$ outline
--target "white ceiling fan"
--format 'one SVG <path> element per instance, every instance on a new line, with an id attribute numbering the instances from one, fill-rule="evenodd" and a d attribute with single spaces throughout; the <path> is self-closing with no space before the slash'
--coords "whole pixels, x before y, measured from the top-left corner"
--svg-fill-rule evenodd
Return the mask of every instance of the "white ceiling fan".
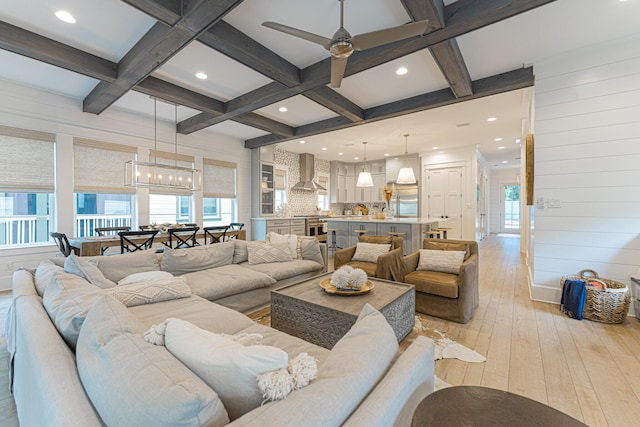
<path id="1" fill-rule="evenodd" d="M 348 58 L 353 52 L 371 48 L 423 34 L 427 29 L 429 21 L 425 20 L 353 36 L 344 28 L 344 0 L 340 0 L 340 26 L 331 39 L 302 30 L 271 21 L 263 22 L 263 26 L 321 45 L 331 53 L 331 88 L 339 88 L 346 68 Z"/>

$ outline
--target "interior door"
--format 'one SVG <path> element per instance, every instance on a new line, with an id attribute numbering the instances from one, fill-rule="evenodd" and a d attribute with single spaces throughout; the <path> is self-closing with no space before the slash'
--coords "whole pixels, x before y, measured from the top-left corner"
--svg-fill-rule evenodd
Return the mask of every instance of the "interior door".
<path id="1" fill-rule="evenodd" d="M 462 239 L 462 233 L 461 223 L 462 217 L 462 167 L 451 167 L 453 168 L 434 169 L 429 171 L 427 175 L 428 181 L 428 217 L 447 219 L 440 224 L 440 226 L 449 228 L 447 235 L 448 239 Z"/>

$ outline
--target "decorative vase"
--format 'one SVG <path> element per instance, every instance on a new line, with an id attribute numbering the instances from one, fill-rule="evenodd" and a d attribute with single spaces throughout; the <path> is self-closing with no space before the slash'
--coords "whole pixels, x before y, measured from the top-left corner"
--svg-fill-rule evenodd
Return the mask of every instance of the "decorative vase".
<path id="1" fill-rule="evenodd" d="M 387 205 L 386 214 L 386 218 L 393 219 L 394 217 L 394 212 L 392 207 L 391 204 L 389 204 Z"/>

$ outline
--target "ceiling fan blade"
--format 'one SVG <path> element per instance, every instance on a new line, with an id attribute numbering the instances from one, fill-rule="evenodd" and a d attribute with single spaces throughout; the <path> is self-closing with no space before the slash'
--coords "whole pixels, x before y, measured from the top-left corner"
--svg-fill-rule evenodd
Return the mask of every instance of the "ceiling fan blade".
<path id="1" fill-rule="evenodd" d="M 274 22 L 267 21 L 262 23 L 263 26 L 300 38 L 323 46 L 328 50 L 331 43 L 331 39 L 302 30 L 298 29 Z"/>
<path id="2" fill-rule="evenodd" d="M 331 81 L 330 88 L 339 88 L 341 84 L 346 67 L 348 58 L 347 57 L 343 58 L 332 57 L 331 58 Z"/>
<path id="3" fill-rule="evenodd" d="M 352 37 L 351 41 L 355 50 L 363 50 L 401 40 L 411 37 L 423 34 L 427 29 L 429 22 L 428 20 L 423 20 L 408 24 L 376 31 L 363 34 Z"/>

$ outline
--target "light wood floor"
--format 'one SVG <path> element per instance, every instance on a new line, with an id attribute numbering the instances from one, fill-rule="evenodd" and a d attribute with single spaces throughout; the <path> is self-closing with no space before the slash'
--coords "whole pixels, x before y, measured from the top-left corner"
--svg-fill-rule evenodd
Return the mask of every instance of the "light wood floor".
<path id="1" fill-rule="evenodd" d="M 556 408 L 594 427 L 617 427 L 640 426 L 640 321 L 630 316 L 623 325 L 607 325 L 594 322 L 573 320 L 560 313 L 557 305 L 534 302 L 529 299 L 524 260 L 519 253 L 519 239 L 493 235 L 480 243 L 480 304 L 472 320 L 466 326 L 430 317 L 424 326 L 445 331 L 449 337 L 487 356 L 487 363 L 477 364 L 448 359 L 436 361 L 436 375 L 452 385 L 479 385 L 506 390 L 526 396 Z M 10 300 L 10 294 L 0 293 L 0 397 L 0 426 L 18 426 L 13 400 L 8 390 L 7 357 L 4 342 L 4 323 Z"/>

